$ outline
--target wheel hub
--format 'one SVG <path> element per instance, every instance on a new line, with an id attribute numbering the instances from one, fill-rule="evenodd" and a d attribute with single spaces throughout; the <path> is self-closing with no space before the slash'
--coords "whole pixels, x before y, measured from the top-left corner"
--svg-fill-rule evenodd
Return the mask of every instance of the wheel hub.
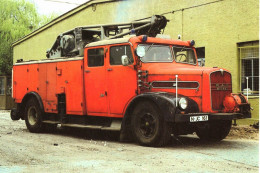
<path id="1" fill-rule="evenodd" d="M 35 125 L 37 121 L 37 117 L 38 115 L 35 107 L 30 107 L 28 111 L 28 120 L 30 124 L 31 125 Z"/>
<path id="2" fill-rule="evenodd" d="M 143 136 L 148 138 L 153 136 L 155 134 L 156 128 L 156 122 L 155 124 L 156 120 L 155 118 L 151 113 L 147 113 L 141 116 L 140 127 L 140 131 Z"/>

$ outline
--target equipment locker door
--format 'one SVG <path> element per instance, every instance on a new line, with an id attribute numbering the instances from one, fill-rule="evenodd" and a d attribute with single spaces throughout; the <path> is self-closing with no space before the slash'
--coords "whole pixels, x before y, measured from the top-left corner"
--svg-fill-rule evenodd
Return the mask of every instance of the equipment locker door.
<path id="1" fill-rule="evenodd" d="M 56 67 L 57 67 L 56 63 L 47 63 L 46 66 L 46 101 L 45 108 L 47 112 L 52 112 L 56 111 L 57 107 L 56 87 L 56 79 L 57 81 L 56 74 Z"/>
<path id="2" fill-rule="evenodd" d="M 106 84 L 106 70 L 104 60 L 104 48 L 90 48 L 85 51 L 86 56 L 85 59 L 84 63 L 85 71 L 84 69 L 85 87 L 85 94 L 86 100 L 87 114 L 90 115 L 103 116 L 108 113 L 107 95 Z"/>

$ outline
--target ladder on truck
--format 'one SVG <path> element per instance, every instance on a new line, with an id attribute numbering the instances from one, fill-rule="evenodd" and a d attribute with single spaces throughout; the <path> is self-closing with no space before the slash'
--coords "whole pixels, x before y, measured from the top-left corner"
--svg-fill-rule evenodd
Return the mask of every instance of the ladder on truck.
<path id="1" fill-rule="evenodd" d="M 144 19 L 136 20 L 128 23 L 108 24 L 95 25 L 78 27 L 68 31 L 60 34 L 57 38 L 52 47 L 48 50 L 46 54 L 47 58 L 72 57 L 77 56 L 83 56 L 83 51 L 85 46 L 89 43 L 97 41 L 106 40 L 110 39 L 121 38 L 127 35 L 131 35 L 132 34 L 137 36 L 142 35 L 146 35 L 154 38 L 157 34 L 161 34 L 162 30 L 166 27 L 168 21 L 164 16 L 156 15 L 152 16 L 152 17 Z"/>

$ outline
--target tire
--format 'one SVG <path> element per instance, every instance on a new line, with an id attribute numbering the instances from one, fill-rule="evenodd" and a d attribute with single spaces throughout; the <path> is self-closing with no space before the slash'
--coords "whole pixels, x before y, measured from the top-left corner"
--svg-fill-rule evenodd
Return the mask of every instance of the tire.
<path id="1" fill-rule="evenodd" d="M 158 147 L 163 146 L 167 144 L 170 138 L 170 129 L 168 123 L 165 123 L 164 119 L 160 112 L 160 111 L 157 106 L 153 103 L 148 101 L 143 101 L 145 102 L 139 102 L 137 106 L 135 108 L 133 112 L 133 116 L 131 120 L 131 127 L 134 139 L 141 145 L 146 146 Z"/>
<path id="2" fill-rule="evenodd" d="M 197 135 L 201 140 L 212 141 L 214 142 L 223 140 L 229 133 L 232 125 L 232 121 L 230 120 L 222 120 L 218 121 L 215 121 L 210 123 L 209 125 L 202 128 L 197 128 L 196 133 Z"/>
<path id="3" fill-rule="evenodd" d="M 11 119 L 14 121 L 18 120 L 22 117 L 18 116 L 17 111 L 16 109 L 12 109 L 10 115 Z"/>
<path id="4" fill-rule="evenodd" d="M 43 113 L 44 115 L 43 110 L 41 110 L 38 102 L 35 98 L 31 98 L 27 103 L 26 105 L 25 112 L 25 122 L 27 127 L 30 132 L 34 133 L 38 133 L 43 131 L 44 129 L 44 124 L 42 123 Z"/>

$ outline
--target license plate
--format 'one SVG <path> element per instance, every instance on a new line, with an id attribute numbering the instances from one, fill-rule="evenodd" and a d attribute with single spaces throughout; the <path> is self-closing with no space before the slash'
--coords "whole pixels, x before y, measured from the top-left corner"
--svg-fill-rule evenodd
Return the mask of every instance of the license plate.
<path id="1" fill-rule="evenodd" d="M 208 121 L 208 115 L 204 115 L 200 116 L 191 116 L 190 118 L 190 122 L 197 122 L 204 121 Z"/>

